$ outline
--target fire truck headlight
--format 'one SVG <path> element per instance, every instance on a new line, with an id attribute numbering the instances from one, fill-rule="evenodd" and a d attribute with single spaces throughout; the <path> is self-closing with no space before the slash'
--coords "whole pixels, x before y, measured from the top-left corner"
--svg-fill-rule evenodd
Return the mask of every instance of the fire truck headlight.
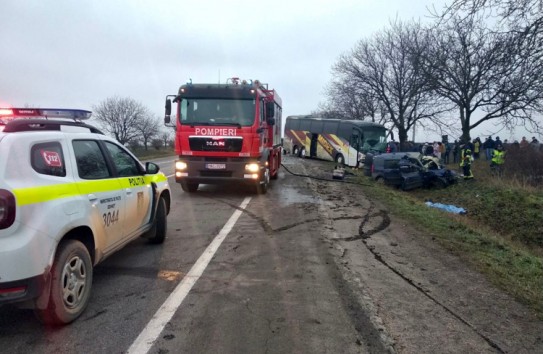
<path id="1" fill-rule="evenodd" d="M 178 171 L 182 170 L 186 170 L 188 166 L 186 162 L 180 161 L 176 161 L 175 165 L 175 169 Z"/>
<path id="2" fill-rule="evenodd" d="M 255 163 L 245 164 L 245 170 L 252 173 L 256 173 L 259 172 L 260 168 L 259 164 Z"/>

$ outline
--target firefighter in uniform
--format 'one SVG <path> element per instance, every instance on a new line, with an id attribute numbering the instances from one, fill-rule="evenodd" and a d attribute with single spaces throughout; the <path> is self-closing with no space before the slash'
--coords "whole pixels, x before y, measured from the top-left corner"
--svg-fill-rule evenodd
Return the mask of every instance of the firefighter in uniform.
<path id="1" fill-rule="evenodd" d="M 462 167 L 463 173 L 463 177 L 465 180 L 474 178 L 471 168 L 473 158 L 471 149 L 469 147 L 465 147 L 461 152 L 460 167 Z"/>

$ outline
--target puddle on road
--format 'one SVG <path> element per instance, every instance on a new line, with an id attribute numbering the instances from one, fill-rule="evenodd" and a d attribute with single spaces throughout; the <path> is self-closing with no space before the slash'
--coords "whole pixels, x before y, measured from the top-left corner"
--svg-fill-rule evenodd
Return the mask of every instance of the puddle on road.
<path id="1" fill-rule="evenodd" d="M 309 195 L 301 194 L 297 189 L 282 185 L 279 191 L 280 198 L 279 200 L 282 205 L 301 204 L 308 203 L 317 204 L 318 200 L 315 196 Z"/>

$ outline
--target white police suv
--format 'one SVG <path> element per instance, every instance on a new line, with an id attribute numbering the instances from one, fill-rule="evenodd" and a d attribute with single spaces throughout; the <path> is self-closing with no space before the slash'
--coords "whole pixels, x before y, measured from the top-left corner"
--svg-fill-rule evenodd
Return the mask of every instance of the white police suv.
<path id="1" fill-rule="evenodd" d="M 80 121 L 90 117 L 90 111 L 57 109 L 0 108 L 0 304 L 15 303 L 21 306 L 34 308 L 38 318 L 46 324 L 66 324 L 76 319 L 84 310 L 90 297 L 94 266 L 135 238 L 142 236 L 147 237 L 151 243 L 162 243 L 165 239 L 170 202 L 170 189 L 166 177 L 156 164 L 148 162 L 144 166 L 124 147 L 95 128 Z"/>

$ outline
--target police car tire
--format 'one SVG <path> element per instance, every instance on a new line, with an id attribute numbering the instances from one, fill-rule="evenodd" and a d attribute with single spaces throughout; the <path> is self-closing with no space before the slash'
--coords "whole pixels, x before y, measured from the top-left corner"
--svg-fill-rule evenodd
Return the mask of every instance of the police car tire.
<path id="1" fill-rule="evenodd" d="M 93 270 L 91 258 L 87 249 L 84 244 L 76 240 L 62 241 L 57 250 L 51 272 L 51 285 L 48 306 L 44 309 L 36 309 L 35 314 L 42 323 L 52 325 L 62 325 L 70 323 L 79 317 L 85 309 L 89 301 L 93 276 Z M 76 290 L 74 293 L 72 287 L 74 284 Z M 75 279 L 76 283 L 71 282 Z M 67 301 L 63 300 L 66 296 Z"/>
<path id="2" fill-rule="evenodd" d="M 150 237 L 149 238 L 149 242 L 155 244 L 160 244 L 164 242 L 166 236 L 167 230 L 167 220 L 166 201 L 161 197 L 158 202 L 155 220 L 152 228 L 149 232 Z"/>

